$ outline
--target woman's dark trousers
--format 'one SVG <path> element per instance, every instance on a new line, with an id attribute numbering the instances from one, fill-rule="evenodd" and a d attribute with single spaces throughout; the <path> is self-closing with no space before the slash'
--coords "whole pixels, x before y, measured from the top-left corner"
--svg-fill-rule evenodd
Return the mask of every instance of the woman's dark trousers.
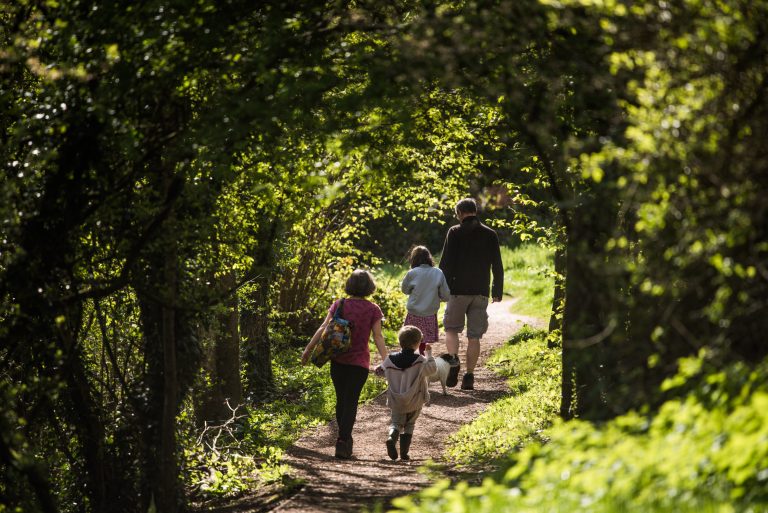
<path id="1" fill-rule="evenodd" d="M 359 398 L 364 385 L 368 377 L 368 369 L 359 366 L 341 364 L 331 361 L 331 376 L 336 395 L 336 418 L 339 429 L 338 438 L 345 441 L 351 439 L 352 430 L 356 419 Z"/>

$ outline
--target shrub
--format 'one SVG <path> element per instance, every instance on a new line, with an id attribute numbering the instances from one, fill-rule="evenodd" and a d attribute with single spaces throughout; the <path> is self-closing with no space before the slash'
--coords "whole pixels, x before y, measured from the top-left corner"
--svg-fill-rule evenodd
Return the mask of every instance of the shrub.
<path id="1" fill-rule="evenodd" d="M 725 512 L 768 511 L 768 361 L 764 361 L 755 369 L 737 363 L 724 370 L 708 369 L 699 358 L 681 364 L 689 375 L 683 380 L 673 380 L 666 387 L 674 386 L 682 381 L 699 383 L 692 392 L 668 401 L 652 416 L 631 412 L 602 425 L 580 421 L 560 422 L 546 434 L 550 440 L 544 444 L 531 444 L 516 456 L 515 462 L 499 480 L 487 479 L 477 488 L 461 483 L 452 488 L 448 482 L 441 482 L 416 497 L 397 499 L 395 504 L 399 511 L 417 512 L 446 511 L 564 511 L 585 510 L 597 512 L 630 511 L 712 511 Z"/>
<path id="2" fill-rule="evenodd" d="M 469 465 L 502 458 L 511 451 L 536 438 L 552 421 L 557 415 L 559 404 L 560 365 L 559 352 L 548 347 L 546 331 L 534 329 L 526 325 L 503 346 L 493 353 L 487 364 L 496 372 L 508 378 L 510 392 L 508 396 L 496 401 L 473 422 L 462 427 L 451 439 L 451 445 L 448 453 L 458 464 Z"/>

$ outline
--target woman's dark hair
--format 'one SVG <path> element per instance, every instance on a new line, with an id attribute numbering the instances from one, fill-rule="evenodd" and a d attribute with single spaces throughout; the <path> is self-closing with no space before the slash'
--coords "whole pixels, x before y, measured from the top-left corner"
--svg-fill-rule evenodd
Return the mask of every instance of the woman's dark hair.
<path id="1" fill-rule="evenodd" d="M 370 295 L 377 289 L 372 275 L 368 270 L 356 269 L 347 280 L 345 286 L 345 292 L 351 296 L 364 297 Z"/>
<path id="2" fill-rule="evenodd" d="M 464 198 L 459 201 L 456 206 L 455 209 L 457 216 L 459 213 L 472 214 L 477 214 L 477 206 L 476 201 L 472 198 Z"/>
<path id="3" fill-rule="evenodd" d="M 414 268 L 424 264 L 434 267 L 434 261 L 432 256 L 429 250 L 424 246 L 415 246 L 411 251 L 409 255 L 409 261 L 411 268 Z"/>

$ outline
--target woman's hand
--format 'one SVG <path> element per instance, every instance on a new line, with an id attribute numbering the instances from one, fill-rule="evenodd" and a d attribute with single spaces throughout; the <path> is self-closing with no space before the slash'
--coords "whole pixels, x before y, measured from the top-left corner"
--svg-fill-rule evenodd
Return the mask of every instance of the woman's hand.
<path id="1" fill-rule="evenodd" d="M 308 363 L 313 350 L 319 342 L 321 335 L 326 328 L 332 317 L 332 314 L 329 312 L 326 317 L 321 326 L 317 330 L 310 341 L 307 345 L 301 357 L 301 364 L 305 365 Z"/>

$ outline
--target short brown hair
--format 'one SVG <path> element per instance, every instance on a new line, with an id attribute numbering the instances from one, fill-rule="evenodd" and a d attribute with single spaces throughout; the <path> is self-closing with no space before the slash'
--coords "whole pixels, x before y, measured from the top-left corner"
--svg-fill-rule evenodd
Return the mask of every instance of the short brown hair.
<path id="1" fill-rule="evenodd" d="M 348 278 L 345 285 L 345 292 L 351 296 L 364 297 L 370 295 L 377 289 L 372 275 L 369 271 L 361 269 L 356 269 Z"/>
<path id="2" fill-rule="evenodd" d="M 423 335 L 421 331 L 418 327 L 410 325 L 405 325 L 398 331 L 398 340 L 401 347 L 405 349 L 414 348 L 421 342 Z"/>
<path id="3" fill-rule="evenodd" d="M 464 198 L 459 201 L 456 206 L 455 209 L 457 216 L 459 213 L 472 214 L 477 214 L 477 206 L 476 201 L 472 198 Z"/>
<path id="4" fill-rule="evenodd" d="M 424 246 L 415 246 L 410 252 L 409 256 L 409 260 L 411 268 L 417 267 L 423 264 L 426 264 L 434 267 L 434 261 L 432 256 L 429 250 Z"/>

